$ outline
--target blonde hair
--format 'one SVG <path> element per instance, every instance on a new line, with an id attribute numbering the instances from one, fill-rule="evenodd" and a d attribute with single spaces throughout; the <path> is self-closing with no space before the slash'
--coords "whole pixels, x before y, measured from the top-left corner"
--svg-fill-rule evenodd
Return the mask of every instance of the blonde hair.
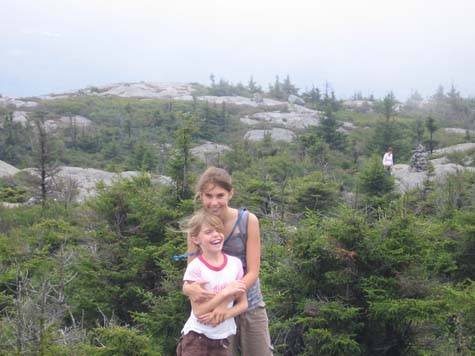
<path id="1" fill-rule="evenodd" d="M 233 189 L 231 176 L 229 174 L 225 169 L 214 167 L 209 167 L 200 177 L 197 183 L 195 191 L 195 202 L 199 200 L 200 196 L 209 185 L 214 186 L 218 186 L 224 189 L 229 192 Z"/>
<path id="2" fill-rule="evenodd" d="M 193 242 L 192 238 L 198 236 L 201 230 L 203 224 L 205 224 L 213 228 L 220 233 L 224 233 L 224 225 L 222 221 L 219 217 L 209 213 L 202 209 L 195 213 L 186 221 L 185 226 L 185 231 L 187 235 L 188 252 L 194 252 L 201 250 L 199 246 Z M 194 251 L 192 251 L 193 249 L 194 246 Z"/>

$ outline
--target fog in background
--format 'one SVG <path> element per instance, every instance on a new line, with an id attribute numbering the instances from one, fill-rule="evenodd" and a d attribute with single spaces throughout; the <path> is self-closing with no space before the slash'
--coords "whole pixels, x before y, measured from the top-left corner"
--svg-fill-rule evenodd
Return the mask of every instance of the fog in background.
<path id="1" fill-rule="evenodd" d="M 471 0 L 400 0 L 396 1 L 376 0 L 294 0 L 290 1 L 272 0 L 166 0 L 0 0 L 2 19 L 0 23 L 0 93 L 9 96 L 31 96 L 120 82 L 154 81 L 161 82 L 197 82 L 210 85 L 209 74 L 233 83 L 248 83 L 250 76 L 266 90 L 278 74 L 282 81 L 287 75 L 302 92 L 314 86 L 324 88 L 326 81 L 339 98 L 348 98 L 357 92 L 382 97 L 392 90 L 398 99 L 403 100 L 415 89 L 425 97 L 433 95 L 440 84 L 449 90 L 452 85 L 465 96 L 475 96 L 475 26 L 473 22 L 475 2 Z"/>

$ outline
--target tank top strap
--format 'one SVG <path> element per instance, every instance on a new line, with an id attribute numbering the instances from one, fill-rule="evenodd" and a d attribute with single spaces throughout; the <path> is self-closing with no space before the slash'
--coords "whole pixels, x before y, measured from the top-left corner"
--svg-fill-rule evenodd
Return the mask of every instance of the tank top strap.
<path id="1" fill-rule="evenodd" d="M 224 242 L 224 244 L 233 236 L 236 230 L 236 228 L 239 228 L 239 232 L 246 235 L 245 237 L 247 241 L 247 218 L 248 213 L 247 209 L 243 208 L 239 208 L 238 210 L 238 214 L 237 219 L 232 228 L 230 232 L 226 238 Z M 243 226 L 245 226 L 245 230 L 242 229 Z"/>
<path id="2" fill-rule="evenodd" d="M 247 242 L 248 230 L 248 220 L 249 212 L 246 208 L 242 208 L 239 210 L 243 211 L 243 215 L 238 225 L 240 233 L 241 233 L 243 241 L 246 243 Z"/>

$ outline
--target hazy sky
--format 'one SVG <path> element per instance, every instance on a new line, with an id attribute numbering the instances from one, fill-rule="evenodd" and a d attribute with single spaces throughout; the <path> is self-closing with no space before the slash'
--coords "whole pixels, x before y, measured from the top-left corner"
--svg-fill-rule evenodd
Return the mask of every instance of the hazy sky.
<path id="1" fill-rule="evenodd" d="M 339 98 L 347 98 L 358 92 L 382 97 L 391 90 L 403 101 L 415 88 L 425 97 L 433 94 L 440 84 L 449 90 L 452 84 L 465 96 L 475 96 L 475 0 L 465 0 L 255 0 L 0 0 L 0 94 L 12 96 L 38 95 L 110 83 L 144 81 L 209 83 L 210 74 L 234 83 L 247 83 L 251 75 L 266 90 L 278 74 L 282 80 L 287 74 L 302 91 L 315 86 L 323 88 L 327 81 Z"/>

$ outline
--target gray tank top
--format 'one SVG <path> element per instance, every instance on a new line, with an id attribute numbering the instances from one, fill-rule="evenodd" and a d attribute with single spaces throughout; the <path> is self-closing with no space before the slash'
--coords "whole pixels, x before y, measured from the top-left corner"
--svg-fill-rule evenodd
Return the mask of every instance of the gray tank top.
<path id="1" fill-rule="evenodd" d="M 247 240 L 247 229 L 249 212 L 241 207 L 238 213 L 242 210 L 244 210 L 243 214 L 236 228 L 231 232 L 231 236 L 227 237 L 223 248 L 223 252 L 239 258 L 243 264 L 244 274 L 247 272 L 246 250 Z M 258 307 L 264 307 L 265 305 L 261 291 L 259 277 L 253 285 L 247 290 L 248 310 L 254 309 Z"/>

